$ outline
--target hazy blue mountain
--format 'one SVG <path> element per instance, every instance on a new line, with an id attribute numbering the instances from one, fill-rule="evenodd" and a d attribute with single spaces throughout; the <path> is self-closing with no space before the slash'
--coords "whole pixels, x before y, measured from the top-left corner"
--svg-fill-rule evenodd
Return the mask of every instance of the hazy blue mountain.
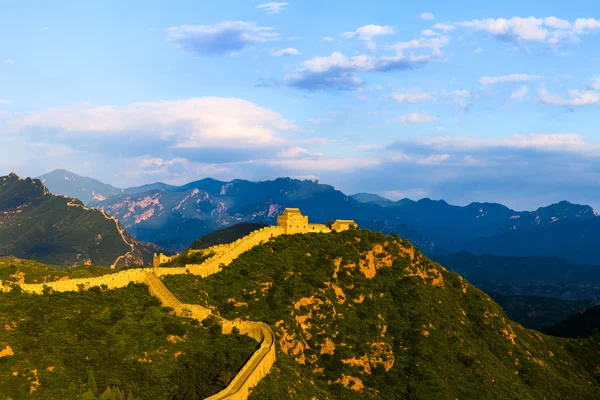
<path id="1" fill-rule="evenodd" d="M 57 194 L 64 195 L 71 198 L 76 198 L 80 200 L 85 204 L 89 204 L 93 201 L 101 201 L 115 194 L 120 193 L 122 190 L 89 177 L 83 177 L 63 169 L 58 169 L 43 175 L 38 178 L 52 193 Z"/>
<path id="2" fill-rule="evenodd" d="M 506 296 L 496 293 L 488 293 L 493 300 L 500 305 L 511 320 L 518 322 L 525 327 L 530 329 L 541 330 L 546 329 L 568 318 L 589 308 L 600 304 L 600 299 L 576 300 L 563 300 L 555 298 L 545 297 L 523 296 Z"/>
<path id="3" fill-rule="evenodd" d="M 536 226 L 505 231 L 494 235 L 478 237 L 472 239 L 462 245 L 463 249 L 476 254 L 490 254 L 520 256 L 532 256 L 541 255 L 561 257 L 571 262 L 585 264 L 595 264 L 600 265 L 600 218 L 595 216 L 591 217 L 586 216 L 573 219 L 569 218 L 554 222 Z"/>
<path id="4" fill-rule="evenodd" d="M 544 330 L 544 333 L 555 336 L 573 338 L 584 338 L 589 337 L 595 334 L 600 338 L 600 306 L 594 306 L 574 314 L 567 318 Z"/>
<path id="5" fill-rule="evenodd" d="M 364 203 L 373 203 L 382 206 L 388 206 L 394 204 L 393 201 L 383 197 L 376 194 L 366 193 L 357 193 L 349 197 L 355 200 Z"/>
<path id="6" fill-rule="evenodd" d="M 443 200 L 422 199 L 415 201 L 405 198 L 394 203 L 376 195 L 361 193 L 349 197 L 329 185 L 321 184 L 316 181 L 281 178 L 270 181 L 256 182 L 237 180 L 226 182 L 208 178 L 179 186 L 157 183 L 120 190 L 104 200 L 89 200 L 92 206 L 101 208 L 118 217 L 125 227 L 138 239 L 153 242 L 179 250 L 189 246 L 195 238 L 219 229 L 242 222 L 258 222 L 275 223 L 277 215 L 286 207 L 298 207 L 314 221 L 324 223 L 333 218 L 355 219 L 361 226 L 387 233 L 396 233 L 408 239 L 429 255 L 447 254 L 467 250 L 477 254 L 520 255 L 524 256 L 555 255 L 577 263 L 600 264 L 599 229 L 600 219 L 590 206 L 573 204 L 565 201 L 532 211 L 516 211 L 497 203 L 472 203 L 465 206 L 452 205 Z M 68 195 L 88 194 L 90 189 L 71 185 Z"/>

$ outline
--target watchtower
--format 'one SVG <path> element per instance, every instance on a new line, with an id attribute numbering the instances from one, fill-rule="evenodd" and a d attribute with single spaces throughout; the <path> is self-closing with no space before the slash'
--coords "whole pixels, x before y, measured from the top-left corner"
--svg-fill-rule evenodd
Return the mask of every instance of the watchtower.
<path id="1" fill-rule="evenodd" d="M 282 215 L 278 216 L 277 221 L 277 225 L 282 228 L 283 228 L 284 234 L 304 233 L 308 231 L 309 227 L 308 221 L 308 217 L 301 214 L 300 210 L 297 208 L 286 208 Z"/>

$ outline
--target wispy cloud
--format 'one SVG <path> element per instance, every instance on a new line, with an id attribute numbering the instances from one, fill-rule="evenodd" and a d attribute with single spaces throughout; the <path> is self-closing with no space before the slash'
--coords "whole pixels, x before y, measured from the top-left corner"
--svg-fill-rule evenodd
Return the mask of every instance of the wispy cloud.
<path id="1" fill-rule="evenodd" d="M 583 106 L 600 104 L 600 92 L 592 90 L 568 90 L 568 98 L 557 94 L 549 93 L 546 88 L 541 88 L 539 91 L 539 100 L 546 104 L 561 106 Z"/>
<path id="2" fill-rule="evenodd" d="M 277 14 L 284 10 L 284 8 L 290 3 L 284 2 L 268 2 L 270 3 L 265 3 L 257 6 L 255 7 L 261 9 L 267 12 L 268 14 L 273 15 Z"/>
<path id="3" fill-rule="evenodd" d="M 500 83 L 511 82 L 523 82 L 542 78 L 536 75 L 531 75 L 523 73 L 513 74 L 498 76 L 485 76 L 479 79 L 479 83 L 484 85 Z"/>
<path id="4" fill-rule="evenodd" d="M 12 65 L 15 63 L 13 59 L 6 59 L 2 60 L 2 62 L 3 64 Z"/>
<path id="5" fill-rule="evenodd" d="M 255 23 L 242 21 L 224 21 L 213 25 L 184 25 L 166 29 L 167 39 L 181 49 L 190 53 L 202 55 L 215 55 L 227 53 L 240 50 L 249 45 L 271 41 L 278 40 L 278 35 L 272 27 L 257 26 Z"/>
<path id="6" fill-rule="evenodd" d="M 427 113 L 410 113 L 403 116 L 398 117 L 396 121 L 406 124 L 415 124 L 428 123 L 432 123 L 438 120 L 439 118 L 438 116 Z"/>
<path id="7" fill-rule="evenodd" d="M 466 110 L 471 106 L 472 96 L 471 92 L 465 89 L 459 90 L 454 90 L 450 92 L 444 92 L 445 98 L 445 103 L 455 106 L 462 111 Z"/>
<path id="8" fill-rule="evenodd" d="M 435 19 L 435 15 L 429 12 L 424 12 L 419 15 L 420 19 L 426 21 L 430 21 Z"/>
<path id="9" fill-rule="evenodd" d="M 405 90 L 396 92 L 389 95 L 385 98 L 388 100 L 400 103 L 412 104 L 419 103 L 426 103 L 424 102 L 434 103 L 436 100 L 432 94 L 418 90 L 417 88 L 412 90 Z"/>
<path id="10" fill-rule="evenodd" d="M 521 102 L 523 101 L 529 92 L 529 87 L 527 86 L 521 86 L 520 88 L 516 89 L 511 93 L 510 98 L 511 100 Z"/>
<path id="11" fill-rule="evenodd" d="M 274 49 L 269 52 L 270 55 L 274 57 L 290 56 L 295 55 L 300 55 L 300 51 L 295 48 L 289 47 L 288 48 L 280 49 Z"/>
<path id="12" fill-rule="evenodd" d="M 12 104 L 12 101 L 5 99 L 1 99 L 0 97 L 0 104 Z"/>

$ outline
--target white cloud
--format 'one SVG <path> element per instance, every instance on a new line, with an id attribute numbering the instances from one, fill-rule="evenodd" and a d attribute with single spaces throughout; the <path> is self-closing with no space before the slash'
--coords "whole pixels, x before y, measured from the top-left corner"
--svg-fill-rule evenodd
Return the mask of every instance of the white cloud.
<path id="1" fill-rule="evenodd" d="M 479 79 L 479 82 L 484 85 L 508 82 L 523 82 L 541 78 L 536 75 L 531 75 L 523 73 L 518 74 L 513 74 L 498 76 L 491 77 L 489 76 L 485 76 Z"/>
<path id="2" fill-rule="evenodd" d="M 397 121 L 406 124 L 410 124 L 431 123 L 437 121 L 440 117 L 427 113 L 411 113 L 397 118 Z"/>
<path id="3" fill-rule="evenodd" d="M 52 135 L 57 139 L 79 141 L 83 138 L 104 141 L 110 138 L 132 139 L 138 137 L 143 143 L 153 141 L 163 148 L 190 149 L 213 148 L 236 148 L 240 149 L 281 146 L 287 141 L 278 133 L 298 130 L 297 126 L 276 113 L 251 102 L 235 98 L 203 97 L 184 100 L 132 103 L 123 107 L 105 106 L 93 107 L 85 104 L 54 108 L 43 111 L 30 113 L 8 122 L 5 134 L 12 134 L 42 132 L 45 136 Z"/>
<path id="4" fill-rule="evenodd" d="M 429 12 L 424 12 L 419 15 L 420 19 L 426 21 L 430 21 L 435 19 L 435 15 Z"/>
<path id="5" fill-rule="evenodd" d="M 326 36 L 321 39 L 322 41 L 331 42 L 335 40 L 333 37 L 329 36 Z"/>
<path id="6" fill-rule="evenodd" d="M 361 40 L 367 41 L 372 40 L 375 36 L 384 35 L 390 35 L 395 33 L 395 29 L 391 26 L 386 26 L 370 24 L 357 28 L 356 31 L 350 32 L 346 32 L 342 33 L 342 36 L 349 38 L 357 37 Z"/>
<path id="7" fill-rule="evenodd" d="M 579 40 L 578 36 L 583 34 L 600 32 L 600 21 L 593 18 L 579 18 L 572 22 L 552 16 L 541 18 L 531 16 L 525 18 L 519 17 L 515 17 L 507 19 L 503 18 L 489 18 L 478 20 L 464 21 L 447 24 L 447 28 L 452 27 L 458 27 L 469 28 L 477 32 L 482 32 L 498 39 L 516 42 L 536 42 L 545 43 L 553 47 L 557 46 L 564 42 L 576 42 Z"/>
<path id="8" fill-rule="evenodd" d="M 307 90 L 355 90 L 364 85 L 362 79 L 356 76 L 356 72 L 387 72 L 397 70 L 413 69 L 427 64 L 433 60 L 441 57 L 441 53 L 435 49 L 429 54 L 420 55 L 412 54 L 406 55 L 402 53 L 402 48 L 435 47 L 434 42 L 422 41 L 415 41 L 416 45 L 397 44 L 397 55 L 379 57 L 368 55 L 360 55 L 349 57 L 339 52 L 333 52 L 330 56 L 320 57 L 315 57 L 304 62 L 302 66 L 294 73 L 284 76 L 284 82 L 288 85 Z"/>
<path id="9" fill-rule="evenodd" d="M 591 88 L 595 90 L 600 90 L 600 77 L 596 77 L 593 81 L 591 85 Z"/>
<path id="10" fill-rule="evenodd" d="M 541 88 L 539 91 L 539 98 L 541 102 L 552 105 L 565 106 L 582 106 L 600 104 L 600 92 L 589 90 L 585 90 L 581 91 L 577 90 L 569 90 L 567 99 L 557 94 L 549 93 L 546 88 Z"/>
<path id="11" fill-rule="evenodd" d="M 279 152 L 276 154 L 280 157 L 287 158 L 297 158 L 302 156 L 311 155 L 310 151 L 304 148 L 300 147 L 293 147 Z"/>
<path id="12" fill-rule="evenodd" d="M 522 40 L 535 41 L 539 41 L 543 42 L 548 36 L 548 31 L 543 26 L 543 19 L 531 17 L 525 18 L 516 17 L 509 19 L 499 18 L 497 19 L 489 18 L 481 20 L 475 20 L 462 22 L 458 22 L 456 25 L 463 27 L 471 28 L 477 31 L 485 32 L 497 37 L 509 38 L 514 37 Z"/>
<path id="13" fill-rule="evenodd" d="M 510 99 L 515 101 L 522 102 L 525 98 L 529 92 L 529 87 L 527 86 L 523 86 L 517 89 L 516 89 L 511 93 L 510 98 Z"/>
<path id="14" fill-rule="evenodd" d="M 212 55 L 238 51 L 249 45 L 277 40 L 279 36 L 272 27 L 257 26 L 254 22 L 236 21 L 224 21 L 213 25 L 183 25 L 166 29 L 167 39 L 181 49 L 191 53 L 205 55 Z"/>
<path id="15" fill-rule="evenodd" d="M 256 6 L 256 8 L 261 9 L 262 9 L 268 13 L 268 14 L 272 15 L 280 13 L 289 3 L 283 2 L 268 2 L 270 3 L 266 3 Z"/>
<path id="16" fill-rule="evenodd" d="M 441 55 L 441 47 L 442 47 L 448 44 L 449 40 L 447 37 L 443 36 L 438 38 L 426 38 L 414 39 L 410 41 L 406 42 L 399 42 L 391 46 L 395 50 L 400 53 L 407 49 L 413 49 L 428 48 L 432 50 L 434 54 Z"/>
<path id="17" fill-rule="evenodd" d="M 494 148 L 533 149 L 539 150 L 582 153 L 592 153 L 600 157 L 600 145 L 587 143 L 581 135 L 575 133 L 555 134 L 530 134 L 528 135 L 516 133 L 511 136 L 498 139 L 479 139 L 463 137 L 439 137 L 417 138 L 405 142 L 421 145 L 439 151 L 476 150 L 486 151 L 487 149 Z"/>
<path id="18" fill-rule="evenodd" d="M 592 18 L 577 18 L 573 24 L 573 28 L 574 32 L 579 33 L 585 33 L 589 31 L 596 31 L 600 30 L 600 20 Z"/>
<path id="19" fill-rule="evenodd" d="M 435 154 L 425 157 L 421 158 L 417 160 L 417 163 L 423 165 L 432 165 L 441 163 L 448 160 L 451 156 L 448 154 Z"/>
<path id="20" fill-rule="evenodd" d="M 415 89 L 411 91 L 402 91 L 390 94 L 387 99 L 395 102 L 402 103 L 411 104 L 428 102 L 433 103 L 436 101 L 435 97 L 429 93 Z"/>
<path id="21" fill-rule="evenodd" d="M 427 37 L 436 36 L 439 34 L 433 30 L 427 29 L 421 32 L 422 35 Z"/>
<path id="22" fill-rule="evenodd" d="M 11 104 L 12 102 L 12 101 L 5 99 L 1 99 L 0 97 L 0 104 Z"/>
<path id="23" fill-rule="evenodd" d="M 474 51 L 474 53 L 478 55 L 483 53 L 483 49 L 481 48 L 476 48 Z"/>
<path id="24" fill-rule="evenodd" d="M 443 23 L 436 23 L 432 28 L 432 29 L 444 31 L 450 31 L 455 29 L 455 26 L 451 25 L 453 24 Z"/>
<path id="25" fill-rule="evenodd" d="M 300 55 L 300 53 L 296 48 L 288 47 L 289 48 L 279 49 L 274 49 L 270 51 L 270 55 L 274 57 L 288 56 L 295 55 Z"/>
<path id="26" fill-rule="evenodd" d="M 10 59 L 6 59 L 2 60 L 2 63 L 5 64 L 11 65 L 15 63 L 14 60 Z"/>
<path id="27" fill-rule="evenodd" d="M 571 27 L 571 23 L 569 21 L 557 18 L 558 17 L 551 16 L 549 17 L 544 18 L 544 24 L 549 27 L 551 28 L 558 29 L 568 29 Z"/>
<path id="28" fill-rule="evenodd" d="M 341 34 L 343 37 L 350 38 L 356 37 L 361 40 L 367 42 L 367 46 L 371 51 L 375 51 L 376 47 L 374 40 L 375 36 L 387 35 L 391 35 L 395 33 L 395 29 L 391 26 L 386 26 L 369 24 L 358 28 L 357 27 L 356 31 L 350 32 L 345 32 Z"/>

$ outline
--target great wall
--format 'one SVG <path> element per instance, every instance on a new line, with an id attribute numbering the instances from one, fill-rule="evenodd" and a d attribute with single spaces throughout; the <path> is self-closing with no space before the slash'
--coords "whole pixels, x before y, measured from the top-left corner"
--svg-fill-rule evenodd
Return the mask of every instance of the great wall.
<path id="1" fill-rule="evenodd" d="M 275 337 L 271 328 L 266 324 L 261 322 L 245 321 L 238 319 L 232 321 L 212 314 L 212 310 L 196 304 L 185 304 L 179 301 L 160 280 L 162 276 L 187 273 L 205 277 L 217 273 L 246 251 L 279 235 L 303 233 L 327 233 L 346 230 L 357 225 L 352 220 L 337 220 L 330 227 L 320 224 L 308 224 L 308 217 L 301 214 L 299 209 L 287 208 L 279 218 L 277 226 L 266 227 L 255 231 L 229 244 L 216 245 L 199 251 L 213 255 L 201 264 L 189 264 L 184 267 L 161 267 L 160 265 L 178 256 L 167 257 L 162 254 L 154 255 L 153 267 L 130 269 L 96 277 L 71 279 L 49 282 L 42 284 L 19 284 L 24 293 L 41 294 L 48 292 L 64 292 L 86 290 L 95 286 L 102 287 L 107 290 L 126 287 L 130 282 L 148 285 L 149 293 L 159 300 L 162 306 L 170 308 L 177 315 L 192 318 L 201 322 L 210 316 L 216 317 L 221 325 L 223 334 L 231 333 L 235 328 L 257 341 L 260 345 L 259 349 L 254 353 L 225 389 L 214 395 L 207 398 L 207 400 L 247 400 L 252 387 L 268 374 L 276 358 Z M 0 291 L 10 291 L 15 283 L 0 282 Z"/>

